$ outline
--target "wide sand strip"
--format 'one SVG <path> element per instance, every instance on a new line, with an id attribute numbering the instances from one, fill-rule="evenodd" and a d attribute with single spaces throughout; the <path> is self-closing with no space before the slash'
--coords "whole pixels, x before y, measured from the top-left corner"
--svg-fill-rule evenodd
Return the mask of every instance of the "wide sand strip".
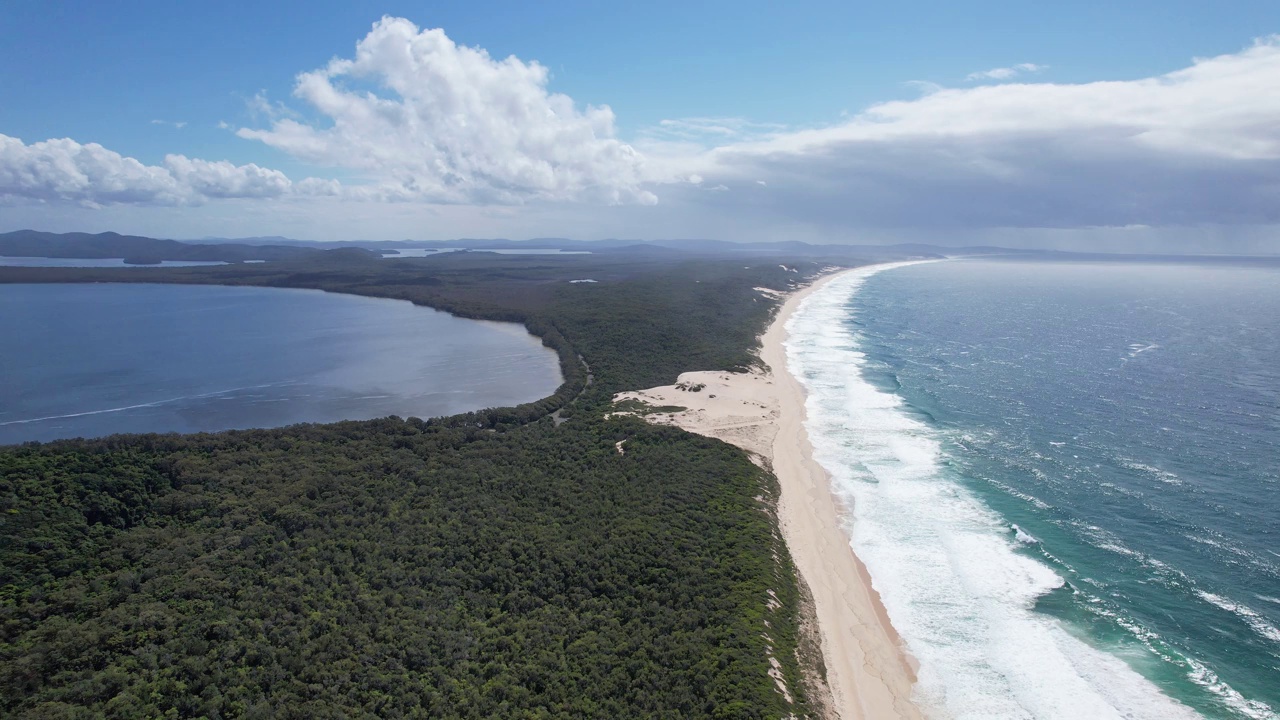
<path id="1" fill-rule="evenodd" d="M 799 574 L 812 593 L 832 705 L 843 720 L 921 717 L 910 698 L 914 679 L 910 663 L 861 562 L 854 555 L 842 526 L 838 503 L 831 493 L 829 475 L 814 461 L 804 425 L 805 389 L 787 370 L 785 347 L 787 320 L 806 296 L 837 275 L 829 275 L 789 296 L 762 338 L 761 358 L 767 368 L 753 373 L 695 372 L 682 374 L 677 385 L 619 394 L 618 400 L 636 399 L 654 406 L 676 406 L 688 408 L 681 412 L 648 415 L 651 421 L 671 424 L 737 445 L 771 466 L 782 487 L 778 510 L 781 529 Z"/>

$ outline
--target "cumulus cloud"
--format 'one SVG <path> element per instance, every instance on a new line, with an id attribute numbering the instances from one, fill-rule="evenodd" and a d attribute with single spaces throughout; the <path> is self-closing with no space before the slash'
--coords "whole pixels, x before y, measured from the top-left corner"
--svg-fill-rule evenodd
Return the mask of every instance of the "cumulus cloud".
<path id="1" fill-rule="evenodd" d="M 688 162 L 685 172 L 700 174 L 708 184 L 742 189 L 759 179 L 767 180 L 770 193 L 724 193 L 713 196 L 720 204 L 718 212 L 767 214 L 790 221 L 798 219 L 832 228 L 885 227 L 1063 227 L 1280 223 L 1280 40 L 1273 36 L 1235 54 L 1196 60 L 1190 67 L 1158 77 L 1124 82 L 1007 84 L 939 90 L 917 99 L 879 104 L 834 127 L 783 134 L 765 141 L 725 145 Z"/>
<path id="2" fill-rule="evenodd" d="M 190 159 L 181 155 L 168 155 L 165 159 L 165 167 L 177 182 L 200 197 L 211 198 L 247 198 L 278 197 L 290 191 L 293 183 L 280 171 L 262 168 L 253 163 L 238 166 L 226 161 L 211 162 L 206 160 Z"/>
<path id="3" fill-rule="evenodd" d="M 163 168 L 145 165 L 132 158 L 124 157 L 95 143 L 81 144 L 69 139 L 54 139 L 29 145 L 16 138 L 0 134 L 0 194 L 18 196 L 39 200 L 67 200 L 92 204 L 103 203 L 142 203 L 175 204 L 182 201 L 182 193 L 172 175 Z"/>
<path id="4" fill-rule="evenodd" d="M 336 58 L 323 68 L 300 74 L 293 93 L 323 119 L 314 123 L 291 117 L 276 117 L 266 129 L 240 128 L 239 137 L 258 140 L 308 162 L 360 171 L 373 187 L 365 191 L 391 199 L 415 199 L 459 203 L 518 203 L 530 200 L 601 200 L 611 203 L 654 203 L 657 197 L 640 187 L 644 174 L 642 154 L 615 137 L 613 112 L 607 106 L 578 108 L 570 97 L 548 91 L 549 72 L 543 65 L 515 58 L 495 59 L 482 49 L 456 45 L 441 29 L 422 30 L 407 20 L 385 17 L 357 45 L 354 59 Z"/>
<path id="5" fill-rule="evenodd" d="M 343 187 L 339 181 L 331 179 L 313 178 L 305 178 L 294 186 L 295 190 L 299 195 L 336 197 L 341 195 L 343 191 Z"/>
<path id="6" fill-rule="evenodd" d="M 168 154 L 162 166 L 149 166 L 93 143 L 82 144 L 70 139 L 53 139 L 28 145 L 19 139 L 0 134 L 0 195 L 45 202 L 72 202 L 92 206 L 112 204 L 191 205 L 210 199 L 279 197 L 293 191 L 293 184 L 283 173 L 250 164 L 238 166 L 226 161 L 213 162 Z"/>
<path id="7" fill-rule="evenodd" d="M 970 73 L 965 79 L 969 81 L 993 80 L 1000 81 L 1010 80 L 1027 73 L 1037 73 L 1045 70 L 1049 66 L 1030 63 L 1021 63 L 1008 67 L 1003 67 Z"/>

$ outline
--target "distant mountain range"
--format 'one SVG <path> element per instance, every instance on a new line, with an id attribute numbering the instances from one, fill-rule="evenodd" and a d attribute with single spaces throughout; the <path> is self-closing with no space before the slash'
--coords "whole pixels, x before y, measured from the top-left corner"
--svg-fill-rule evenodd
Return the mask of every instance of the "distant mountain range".
<path id="1" fill-rule="evenodd" d="M 106 232 L 97 234 L 79 233 L 56 234 L 32 230 L 21 230 L 0 235 L 0 256 L 20 257 L 75 258 L 123 258 L 126 263 L 143 265 L 175 260 L 186 261 L 220 261 L 232 263 L 250 261 L 294 260 L 315 257 L 324 250 L 338 248 L 336 244 L 326 248 L 298 245 L 259 244 L 236 242 L 213 244 L 199 244 Z M 365 251 L 371 257 L 377 253 Z"/>
<path id="2" fill-rule="evenodd" d="M 525 240 L 460 238 L 440 241 L 407 240 L 389 241 L 355 240 L 336 243 L 343 246 L 363 248 L 387 253 L 405 249 L 463 249 L 477 251 L 523 249 L 556 249 L 570 251 L 645 253 L 680 252 L 699 254 L 762 253 L 800 257 L 817 257 L 875 259 L 898 259 L 906 257 L 944 257 L 960 255 L 1021 253 L 1026 251 L 984 246 L 960 247 L 946 247 L 923 244 L 873 245 L 830 244 L 818 245 L 795 241 L 744 243 L 705 239 L 664 239 L 660 240 L 608 239 L 586 241 L 563 238 L 534 238 Z M 250 245 L 259 244 L 318 248 L 333 247 L 335 243 L 299 240 L 276 236 L 235 238 L 207 237 L 194 242 L 215 244 L 234 243 Z"/>
<path id="3" fill-rule="evenodd" d="M 32 230 L 21 230 L 0 235 L 0 256 L 20 256 L 62 258 L 122 258 L 132 264 L 146 264 L 169 260 L 242 262 L 253 260 L 291 260 L 311 257 L 314 253 L 341 249 L 366 251 L 370 256 L 410 249 L 461 249 L 473 251 L 527 249 L 540 249 L 647 255 L 678 253 L 701 255 L 741 254 L 746 255 L 784 255 L 792 257 L 873 260 L 1016 252 L 999 248 L 945 248 L 927 245 L 813 245 L 801 242 L 737 243 L 715 240 L 691 239 L 644 241 L 632 239 L 608 239 L 592 241 L 578 241 L 561 238 L 538 238 L 520 241 L 504 239 L 462 239 L 443 241 L 374 241 L 326 242 L 306 241 L 277 236 L 238 238 L 211 237 L 183 241 L 126 235 L 110 232 L 96 234 L 80 233 L 57 234 Z"/>
<path id="4" fill-rule="evenodd" d="M 374 258 L 408 249 L 461 249 L 476 252 L 490 250 L 541 249 L 655 257 L 664 255 L 768 257 L 786 257 L 839 262 L 878 261 L 984 255 L 1004 255 L 1081 260 L 1131 260 L 1150 259 L 1164 261 L 1213 260 L 1236 262 L 1250 258 L 1231 256 L 1126 255 L 1023 250 L 988 246 L 946 247 L 923 244 L 871 245 L 818 245 L 795 241 L 744 243 L 702 239 L 682 239 L 643 241 L 633 239 L 573 240 L 562 238 L 537 238 L 526 240 L 464 238 L 444 241 L 373 241 L 323 242 L 298 240 L 279 236 L 236 238 L 211 237 L 183 241 L 124 235 L 112 232 L 60 234 L 28 230 L 0 234 L 0 255 L 59 258 L 123 258 L 128 264 L 153 264 L 168 260 L 241 262 L 252 261 L 309 260 L 333 262 Z"/>

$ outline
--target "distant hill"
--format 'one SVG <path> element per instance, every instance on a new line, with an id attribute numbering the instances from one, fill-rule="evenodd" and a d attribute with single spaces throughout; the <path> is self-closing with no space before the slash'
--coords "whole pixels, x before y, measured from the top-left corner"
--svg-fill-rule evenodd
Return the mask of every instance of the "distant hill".
<path id="1" fill-rule="evenodd" d="M 744 253 L 757 254 L 783 254 L 796 257 L 875 260 L 999 253 L 1017 253 L 1023 251 L 986 247 L 969 247 L 959 248 L 917 244 L 883 245 L 815 244 L 796 241 L 745 243 L 698 238 L 646 240 L 631 238 L 615 238 L 596 240 L 575 240 L 564 238 L 534 238 L 523 240 L 500 238 L 461 238 L 446 240 L 407 240 L 388 241 L 354 240 L 339 243 L 301 240 L 274 236 L 238 238 L 203 238 L 202 243 L 258 245 L 268 243 L 283 246 L 315 248 L 356 247 L 387 253 L 408 249 L 460 248 L 470 250 L 549 249 L 576 251 L 651 254 L 678 251 L 692 254 L 711 255 Z"/>
<path id="2" fill-rule="evenodd" d="M 0 234 L 0 256 L 66 258 L 122 258 L 131 263 L 148 264 L 169 260 L 242 262 L 248 260 L 283 260 L 300 259 L 313 256 L 318 252 L 318 248 L 269 245 L 232 244 L 202 245 L 108 232 L 96 234 L 80 233 L 58 234 L 29 230 Z"/>
<path id="3" fill-rule="evenodd" d="M 196 239 L 180 240 L 180 242 L 191 244 L 234 244 L 257 245 L 308 245 L 311 241 L 302 241 L 280 236 L 253 236 L 255 237 L 237 238 L 205 237 Z"/>
<path id="4" fill-rule="evenodd" d="M 656 256 L 673 255 L 678 255 L 684 251 L 674 248 L 655 244 L 637 243 L 605 248 L 593 247 L 593 252 L 604 252 L 625 253 Z"/>

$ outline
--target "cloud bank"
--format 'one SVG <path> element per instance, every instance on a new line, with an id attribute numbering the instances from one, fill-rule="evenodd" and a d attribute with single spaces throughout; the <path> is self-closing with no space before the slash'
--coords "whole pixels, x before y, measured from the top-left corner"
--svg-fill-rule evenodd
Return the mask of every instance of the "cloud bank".
<path id="1" fill-rule="evenodd" d="M 703 185 L 726 185 L 731 192 L 707 195 L 700 201 L 768 216 L 795 219 L 834 228 L 885 227 L 1076 227 L 1145 225 L 1266 224 L 1280 222 L 1280 40 L 1272 36 L 1237 54 L 1198 60 L 1188 68 L 1150 79 L 1079 84 L 1008 84 L 939 90 L 918 99 L 878 104 L 838 126 L 778 135 L 766 141 L 722 146 L 690 162 L 688 171 L 704 179 Z M 754 186 L 765 179 L 768 190 Z"/>
<path id="2" fill-rule="evenodd" d="M 193 205 L 212 199 L 245 198 L 276 198 L 293 191 L 293 183 L 282 173 L 252 164 L 237 166 L 225 161 L 215 162 L 188 158 L 182 155 L 167 155 L 162 166 L 148 166 L 133 158 L 123 156 L 95 143 L 82 144 L 70 139 L 54 139 L 27 145 L 19 139 L 0 134 L 0 195 L 44 202 L 71 202 L 89 206 L 116 204 Z"/>

